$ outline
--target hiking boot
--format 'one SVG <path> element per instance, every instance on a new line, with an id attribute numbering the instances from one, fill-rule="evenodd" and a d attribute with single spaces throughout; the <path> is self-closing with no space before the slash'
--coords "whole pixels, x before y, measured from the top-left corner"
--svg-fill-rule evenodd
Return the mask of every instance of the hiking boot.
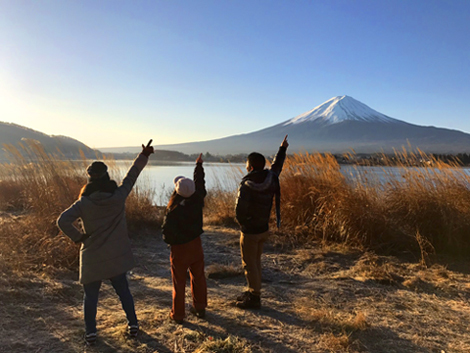
<path id="1" fill-rule="evenodd" d="M 245 309 L 260 309 L 261 305 L 260 300 L 260 296 L 249 293 L 247 297 L 242 301 L 237 302 L 236 305 L 238 308 Z"/>
<path id="2" fill-rule="evenodd" d="M 249 297 L 250 293 L 249 291 L 246 291 L 241 294 L 242 295 L 237 296 L 236 300 L 239 302 L 243 301 L 247 298 Z"/>
<path id="3" fill-rule="evenodd" d="M 190 312 L 197 317 L 202 319 L 205 318 L 205 309 L 197 309 L 192 306 L 190 308 Z"/>
<path id="4" fill-rule="evenodd" d="M 129 325 L 128 328 L 128 335 L 131 337 L 137 337 L 139 330 L 139 326 L 137 325 Z"/>
<path id="5" fill-rule="evenodd" d="M 85 334 L 84 339 L 85 342 L 87 346 L 93 346 L 96 342 L 97 335 L 95 331 L 94 333 L 89 333 Z"/>

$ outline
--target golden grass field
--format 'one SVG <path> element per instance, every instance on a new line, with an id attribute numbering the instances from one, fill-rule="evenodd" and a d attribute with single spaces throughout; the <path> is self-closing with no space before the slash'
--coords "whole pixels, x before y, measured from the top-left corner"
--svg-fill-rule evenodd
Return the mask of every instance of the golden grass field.
<path id="1" fill-rule="evenodd" d="M 263 256 L 263 308 L 259 311 L 242 311 L 233 306 L 235 296 L 243 290 L 244 280 L 239 259 L 238 238 L 234 216 L 235 193 L 211 189 L 206 200 L 204 245 L 208 280 L 209 302 L 207 321 L 189 315 L 183 326 L 176 325 L 167 319 L 171 303 L 171 282 L 169 266 L 169 251 L 161 239 L 159 227 L 163 211 L 152 204 L 149 190 L 134 190 L 127 202 L 128 222 L 138 265 L 130 275 L 130 282 L 143 332 L 137 340 L 130 340 L 123 335 L 125 320 L 117 298 L 108 284 L 103 286 L 98 315 L 99 342 L 95 348 L 85 348 L 81 337 L 84 331 L 81 306 L 82 290 L 77 281 L 78 247 L 58 232 L 55 221 L 59 214 L 74 201 L 86 180 L 83 170 L 87 163 L 65 161 L 45 154 L 40 145 L 30 143 L 24 146 L 25 154 L 10 148 L 14 163 L 3 165 L 0 174 L 0 245 L 1 352 L 328 352 L 470 352 L 470 281 L 468 256 L 470 251 L 470 178 L 455 166 L 436 161 L 423 154 L 398 153 L 392 162 L 384 156 L 384 165 L 398 165 L 400 176 L 378 186 L 373 176 L 358 171 L 360 178 L 353 182 L 344 176 L 333 156 L 305 153 L 289 157 L 281 175 L 282 193 L 282 228 L 273 232 L 272 240 Z"/>

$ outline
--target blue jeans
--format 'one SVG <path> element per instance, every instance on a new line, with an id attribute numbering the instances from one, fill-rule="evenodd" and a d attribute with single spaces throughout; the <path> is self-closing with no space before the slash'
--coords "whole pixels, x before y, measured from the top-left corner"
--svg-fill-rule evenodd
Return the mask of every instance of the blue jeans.
<path id="1" fill-rule="evenodd" d="M 84 316 L 87 334 L 92 333 L 96 333 L 96 321 L 97 307 L 100 287 L 102 280 L 89 283 L 83 285 L 84 289 Z M 134 303 L 132 295 L 129 289 L 126 273 L 121 274 L 110 279 L 113 286 L 120 299 L 121 303 L 126 315 L 129 325 L 137 325 L 138 323 L 135 311 Z"/>

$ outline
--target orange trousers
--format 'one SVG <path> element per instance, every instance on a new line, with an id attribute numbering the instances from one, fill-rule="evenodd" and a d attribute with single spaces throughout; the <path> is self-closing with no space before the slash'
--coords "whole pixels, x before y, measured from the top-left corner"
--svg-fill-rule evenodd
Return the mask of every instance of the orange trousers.
<path id="1" fill-rule="evenodd" d="M 204 271 L 204 256 L 201 239 L 202 238 L 198 237 L 187 244 L 172 245 L 170 254 L 171 268 L 173 287 L 173 303 L 171 313 L 171 317 L 176 320 L 182 320 L 185 316 L 185 290 L 188 268 L 190 274 L 191 284 L 191 288 L 193 307 L 198 310 L 207 308 L 207 286 Z"/>

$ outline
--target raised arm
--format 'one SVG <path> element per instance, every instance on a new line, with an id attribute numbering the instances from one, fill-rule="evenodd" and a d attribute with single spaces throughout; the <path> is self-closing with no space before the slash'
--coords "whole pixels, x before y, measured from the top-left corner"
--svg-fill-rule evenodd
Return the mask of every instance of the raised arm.
<path id="1" fill-rule="evenodd" d="M 155 153 L 153 148 L 151 145 L 152 141 L 151 139 L 145 147 L 142 143 L 142 151 L 137 157 L 132 164 L 118 189 L 121 194 L 125 197 L 127 197 L 131 191 L 137 179 L 141 172 L 148 162 L 148 158 L 150 154 Z"/>
<path id="2" fill-rule="evenodd" d="M 196 160 L 196 166 L 194 172 L 193 179 L 195 184 L 196 192 L 201 198 L 205 197 L 207 193 L 205 187 L 205 175 L 203 167 L 202 153 L 201 153 Z"/>
<path id="3" fill-rule="evenodd" d="M 286 157 L 286 152 L 289 145 L 287 141 L 287 135 L 286 135 L 280 146 L 278 151 L 275 156 L 273 162 L 271 166 L 271 170 L 276 174 L 279 176 L 282 170 L 283 165 Z"/>

